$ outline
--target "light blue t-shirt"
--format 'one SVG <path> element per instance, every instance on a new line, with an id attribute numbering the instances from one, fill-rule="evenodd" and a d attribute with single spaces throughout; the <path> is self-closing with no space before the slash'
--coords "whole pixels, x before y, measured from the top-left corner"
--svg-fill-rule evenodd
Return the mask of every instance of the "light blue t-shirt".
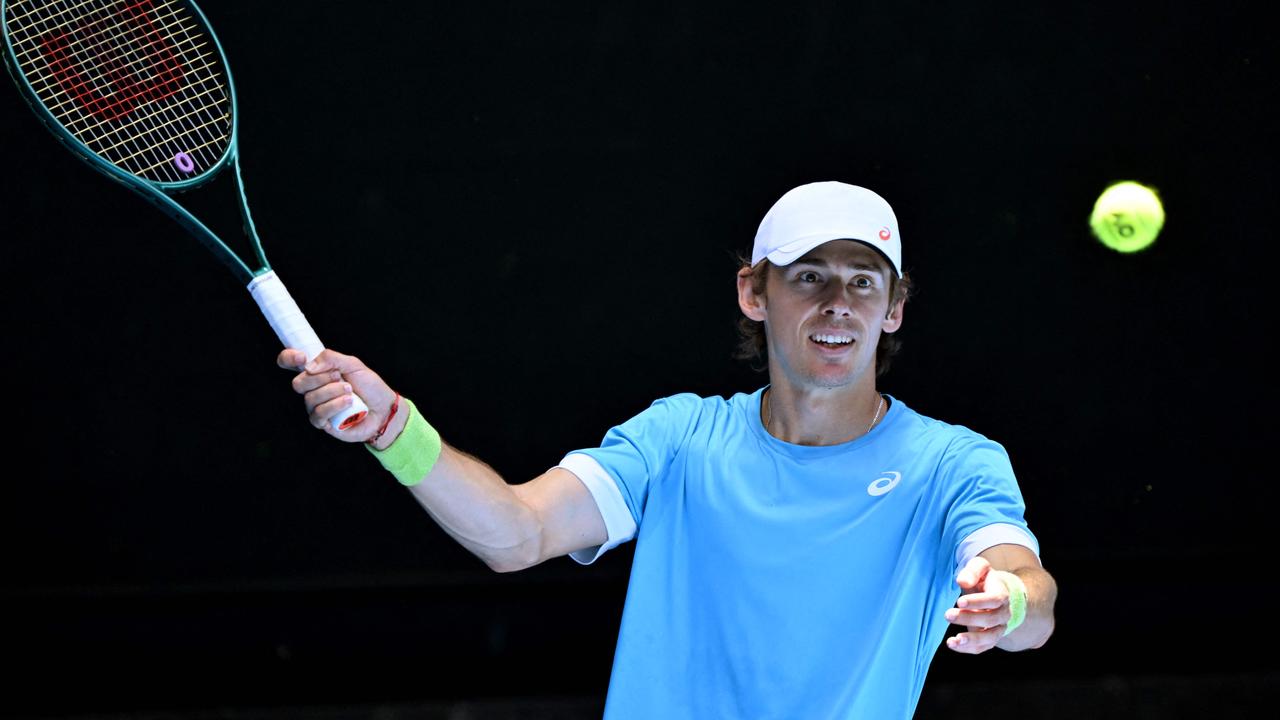
<path id="1" fill-rule="evenodd" d="M 891 398 L 884 418 L 869 434 L 844 444 L 819 447 L 793 445 L 769 436 L 759 420 L 761 391 L 728 399 L 683 394 L 665 398 L 606 434 L 601 447 L 572 452 L 561 464 L 583 479 L 600 506 L 611 535 L 608 545 L 574 557 L 585 563 L 634 534 L 636 547 L 605 711 L 607 720 L 908 718 L 914 713 L 931 660 L 947 630 L 946 612 L 960 595 L 955 576 L 963 542 L 987 528 L 1005 528 L 968 555 L 1002 541 L 1037 547 L 1023 520 L 1023 502 L 1004 448 L 971 430 L 924 417 Z"/>

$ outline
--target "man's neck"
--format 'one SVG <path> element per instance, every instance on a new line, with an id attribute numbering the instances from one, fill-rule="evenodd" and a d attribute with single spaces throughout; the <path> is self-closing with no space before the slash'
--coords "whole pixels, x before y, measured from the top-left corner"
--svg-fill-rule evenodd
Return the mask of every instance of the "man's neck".
<path id="1" fill-rule="evenodd" d="M 835 445 L 853 440 L 866 434 L 883 419 L 887 401 L 875 390 L 874 381 L 844 388 L 798 388 L 787 383 L 773 384 L 766 391 L 761 404 L 761 420 L 770 434 L 785 442 L 799 445 L 816 446 Z"/>

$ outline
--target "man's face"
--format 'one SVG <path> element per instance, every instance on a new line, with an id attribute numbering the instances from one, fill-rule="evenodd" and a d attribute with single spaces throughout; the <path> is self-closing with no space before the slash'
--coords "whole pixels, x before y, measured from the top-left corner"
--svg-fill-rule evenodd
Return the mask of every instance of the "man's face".
<path id="1" fill-rule="evenodd" d="M 764 296 L 756 295 L 739 279 L 740 305 L 747 316 L 765 323 L 772 383 L 787 382 L 800 387 L 833 389 L 868 382 L 874 389 L 876 349 L 881 332 L 895 332 L 901 324 L 902 308 L 900 303 L 889 312 L 891 268 L 879 253 L 861 243 L 845 240 L 826 242 L 789 265 L 770 268 Z"/>

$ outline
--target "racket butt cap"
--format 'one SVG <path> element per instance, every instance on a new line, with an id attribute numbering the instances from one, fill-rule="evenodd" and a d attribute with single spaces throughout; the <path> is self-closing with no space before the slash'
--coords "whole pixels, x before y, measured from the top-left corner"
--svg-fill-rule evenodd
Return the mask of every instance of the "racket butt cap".
<path id="1" fill-rule="evenodd" d="M 359 424 L 367 415 L 367 411 L 360 411 L 348 417 L 340 422 L 337 429 L 341 431 L 344 431 Z"/>
<path id="2" fill-rule="evenodd" d="M 343 412 L 333 417 L 330 422 L 331 426 L 338 431 L 345 431 L 360 424 L 368 414 L 368 407 L 359 396 L 352 395 L 352 404 Z"/>

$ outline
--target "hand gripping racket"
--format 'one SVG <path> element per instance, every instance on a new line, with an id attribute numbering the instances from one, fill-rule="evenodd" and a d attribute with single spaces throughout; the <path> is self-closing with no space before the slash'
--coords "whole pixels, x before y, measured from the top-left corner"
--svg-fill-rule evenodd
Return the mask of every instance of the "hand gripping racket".
<path id="1" fill-rule="evenodd" d="M 0 0 L 4 24 L 4 58 L 9 72 L 35 112 L 67 147 L 96 169 L 133 190 L 170 215 L 214 253 L 248 289 L 284 346 L 303 350 L 311 360 L 325 348 L 266 259 L 248 209 L 237 153 L 237 109 L 233 84 L 223 52 L 202 12 L 191 2 L 180 0 Z M 168 195 L 202 186 L 228 166 L 233 167 L 244 230 L 255 255 L 248 264 L 197 218 Z M 367 406 L 357 397 L 352 407 L 332 420 L 340 431 L 359 423 L 367 413 Z"/>

